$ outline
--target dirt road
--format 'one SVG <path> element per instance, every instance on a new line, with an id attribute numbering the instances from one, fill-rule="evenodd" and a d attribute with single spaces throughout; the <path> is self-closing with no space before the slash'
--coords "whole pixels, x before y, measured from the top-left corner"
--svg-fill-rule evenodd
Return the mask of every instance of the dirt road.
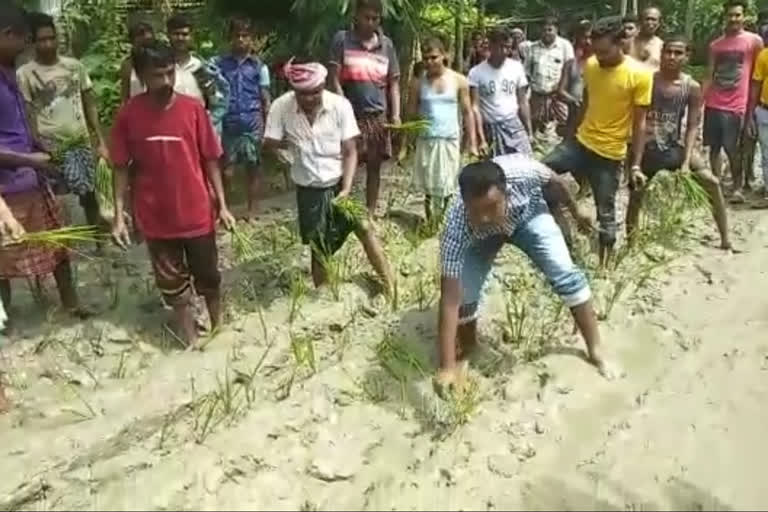
<path id="1" fill-rule="evenodd" d="M 324 292 L 307 294 L 298 323 L 289 327 L 290 298 L 275 299 L 264 310 L 264 324 L 257 314 L 238 315 L 201 355 L 172 351 L 123 326 L 137 308 L 138 287 L 109 317 L 86 327 L 71 325 L 53 331 L 29 325 L 24 338 L 3 349 L 2 365 L 7 372 L 16 409 L 0 420 L 0 509 L 269 509 L 273 510 L 518 509 L 656 509 L 719 510 L 768 507 L 768 491 L 762 471 L 768 452 L 765 436 L 768 414 L 768 215 L 764 212 L 739 212 L 734 223 L 743 254 L 727 255 L 701 243 L 667 270 L 654 295 L 640 303 L 621 303 L 603 326 L 608 347 L 628 372 L 625 379 L 607 383 L 577 356 L 579 345 L 569 345 L 531 364 L 497 365 L 491 375 L 478 363 L 476 403 L 443 405 L 430 390 L 431 364 L 409 363 L 420 378 L 393 382 L 378 363 L 397 349 L 388 333 L 397 326 L 413 354 L 434 358 L 434 307 L 408 307 L 396 314 L 386 313 L 359 285 L 345 284 L 339 301 Z M 312 338 L 314 371 L 292 362 L 294 350 Z M 435 241 L 427 241 L 407 256 L 413 261 L 434 259 Z M 131 320 L 155 328 L 155 312 Z M 468 423 L 456 426 L 457 414 L 472 412 Z M 141 284 L 146 269 L 128 271 Z M 436 430 L 434 425 L 453 425 L 448 432 Z M 140 250 L 130 260 L 142 260 Z"/>

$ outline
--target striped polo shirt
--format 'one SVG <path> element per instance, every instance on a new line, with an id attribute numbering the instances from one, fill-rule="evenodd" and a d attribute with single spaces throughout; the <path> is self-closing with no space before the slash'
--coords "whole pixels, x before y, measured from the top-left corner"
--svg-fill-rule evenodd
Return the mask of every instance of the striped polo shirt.
<path id="1" fill-rule="evenodd" d="M 330 63 L 339 67 L 339 76 L 345 95 L 351 103 L 356 114 L 374 114 L 387 112 L 387 85 L 390 80 L 398 78 L 400 74 L 399 64 L 395 48 L 390 38 L 379 32 L 377 44 L 372 48 L 366 48 L 353 31 L 339 31 L 334 37 L 331 48 Z"/>

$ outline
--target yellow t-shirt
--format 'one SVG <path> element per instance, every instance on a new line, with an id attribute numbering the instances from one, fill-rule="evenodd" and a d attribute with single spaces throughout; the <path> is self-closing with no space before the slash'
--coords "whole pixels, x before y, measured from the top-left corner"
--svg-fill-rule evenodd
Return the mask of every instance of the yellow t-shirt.
<path id="1" fill-rule="evenodd" d="M 627 155 L 627 141 L 632 129 L 633 111 L 634 106 L 649 106 L 652 99 L 652 91 L 653 73 L 644 65 L 633 59 L 627 58 L 618 66 L 611 68 L 602 68 L 594 56 L 586 62 L 583 73 L 585 86 L 588 96 L 588 103 L 584 118 L 578 129 L 577 138 L 586 147 L 599 155 L 612 160 L 621 160 Z"/>
<path id="2" fill-rule="evenodd" d="M 757 57 L 752 78 L 755 81 L 762 82 L 760 97 L 760 103 L 764 105 L 768 105 L 768 48 L 761 50 Z"/>

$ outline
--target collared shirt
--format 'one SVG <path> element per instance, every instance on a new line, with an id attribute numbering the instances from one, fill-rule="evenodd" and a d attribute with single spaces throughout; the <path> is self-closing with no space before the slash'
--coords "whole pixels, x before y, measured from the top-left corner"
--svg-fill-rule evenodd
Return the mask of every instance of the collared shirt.
<path id="1" fill-rule="evenodd" d="M 332 186 L 339 182 L 343 174 L 342 163 L 342 142 L 355 138 L 360 134 L 351 104 L 346 98 L 324 90 L 322 98 L 322 105 L 313 124 L 310 125 L 306 115 L 299 107 L 294 92 L 285 93 L 273 102 L 267 120 L 264 138 L 288 142 L 293 159 L 291 172 L 293 181 L 299 186 L 321 188 Z"/>
<path id="2" fill-rule="evenodd" d="M 440 244 L 442 275 L 449 278 L 460 278 L 466 252 L 473 244 L 489 237 L 502 235 L 507 238 L 511 238 L 519 226 L 538 215 L 547 211 L 547 206 L 543 193 L 543 187 L 551 180 L 552 172 L 548 167 L 528 156 L 520 154 L 507 154 L 492 160 L 503 169 L 506 177 L 506 217 L 503 224 L 478 227 L 471 224 L 461 195 L 456 196 L 447 214 L 446 221 Z"/>
<path id="3" fill-rule="evenodd" d="M 230 85 L 229 109 L 224 119 L 224 129 L 229 132 L 240 133 L 248 132 L 253 133 L 260 133 L 263 127 L 262 102 L 262 90 L 268 90 L 270 83 L 269 69 L 255 55 L 248 55 L 241 59 L 233 55 L 226 55 L 218 58 L 216 62 L 220 70 Z"/>
<path id="4" fill-rule="evenodd" d="M 575 58 L 572 43 L 558 35 L 555 40 L 549 47 L 540 40 L 533 42 L 527 52 L 525 63 L 526 70 L 530 83 L 532 91 L 541 94 L 549 94 L 557 90 L 565 63 Z"/>
<path id="5" fill-rule="evenodd" d="M 335 35 L 331 47 L 330 64 L 338 66 L 339 70 L 339 78 L 343 87 L 345 95 L 352 104 L 356 113 L 361 114 L 386 113 L 388 109 L 388 105 L 386 92 L 389 81 L 398 78 L 400 74 L 399 63 L 394 45 L 390 38 L 378 31 L 377 36 L 377 44 L 372 48 L 367 48 L 357 36 L 354 31 L 340 31 Z"/>
<path id="6" fill-rule="evenodd" d="M 29 132 L 25 116 L 24 101 L 17 84 L 14 71 L 0 66 L 0 147 L 14 152 L 29 153 L 34 150 L 33 140 Z M 0 168 L 0 194 L 4 195 L 28 191 L 38 187 L 38 179 L 36 171 L 28 166 L 19 168 Z"/>

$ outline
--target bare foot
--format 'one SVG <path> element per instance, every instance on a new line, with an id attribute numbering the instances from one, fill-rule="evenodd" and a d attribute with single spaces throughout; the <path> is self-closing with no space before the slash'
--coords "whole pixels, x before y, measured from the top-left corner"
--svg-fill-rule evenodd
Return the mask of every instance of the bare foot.
<path id="1" fill-rule="evenodd" d="M 94 312 L 88 309 L 81 306 L 77 306 L 77 307 L 69 309 L 68 313 L 75 318 L 81 320 L 86 320 L 94 316 Z"/>
<path id="2" fill-rule="evenodd" d="M 591 356 L 589 361 L 607 381 L 613 381 L 625 377 L 626 373 L 619 367 L 615 363 L 607 361 L 607 360 L 600 356 Z"/>
<path id="3" fill-rule="evenodd" d="M 744 251 L 733 247 L 732 243 L 728 242 L 722 242 L 719 248 L 724 251 L 728 252 L 732 254 L 740 254 Z"/>
<path id="4" fill-rule="evenodd" d="M 433 387 L 437 395 L 446 400 L 450 394 L 462 391 L 466 383 L 468 371 L 468 363 L 465 361 L 460 361 L 454 368 L 446 369 L 440 369 L 437 374 L 433 379 Z"/>

